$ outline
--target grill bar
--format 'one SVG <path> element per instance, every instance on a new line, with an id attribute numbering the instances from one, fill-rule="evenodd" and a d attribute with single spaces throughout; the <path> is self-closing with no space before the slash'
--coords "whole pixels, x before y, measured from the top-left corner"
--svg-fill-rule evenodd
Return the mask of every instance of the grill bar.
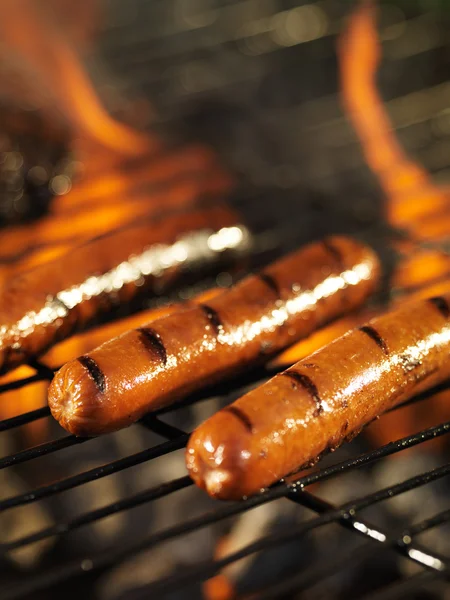
<path id="1" fill-rule="evenodd" d="M 392 536 L 380 528 L 369 523 L 364 520 L 350 516 L 347 513 L 338 520 L 339 524 L 352 531 L 379 543 L 388 545 L 410 558 L 422 566 L 429 569 L 440 571 L 444 569 L 445 565 L 449 561 L 445 558 L 434 553 L 432 555 L 428 549 L 412 544 L 412 540 L 405 543 L 407 535 L 411 538 L 413 534 L 410 529 L 401 533 L 399 536 Z M 293 499 L 288 493 L 288 498 L 320 514 L 325 514 L 329 511 L 338 510 L 338 507 L 317 497 L 309 492 L 303 491 L 302 494 L 296 494 Z M 450 511 L 446 511 L 434 517 L 423 521 L 414 527 L 420 527 L 419 533 L 450 520 Z"/>
<path id="2" fill-rule="evenodd" d="M 76 529 L 125 510 L 136 507 L 144 503 L 156 500 L 189 486 L 193 484 L 189 477 L 185 477 L 151 488 L 140 493 L 108 505 L 101 508 L 81 515 L 71 521 L 46 528 L 34 534 L 29 535 L 9 543 L 0 545 L 0 551 L 4 553 L 54 536 L 66 534 Z"/>
<path id="3" fill-rule="evenodd" d="M 222 559 L 209 561 L 166 579 L 162 579 L 147 588 L 149 594 L 173 591 L 193 581 L 204 580 L 216 574 L 223 568 L 241 559 L 249 556 L 257 552 L 263 551 L 293 540 L 300 536 L 305 535 L 317 528 L 338 521 L 343 518 L 353 517 L 357 511 L 392 497 L 421 486 L 450 474 L 450 463 L 439 468 L 406 480 L 401 483 L 343 505 L 339 508 L 332 510 L 297 526 L 292 526 L 287 530 L 280 529 L 275 533 L 267 536 Z"/>
<path id="4" fill-rule="evenodd" d="M 305 475 L 299 479 L 279 484 L 258 497 L 230 505 L 223 505 L 211 512 L 168 528 L 128 547 L 71 562 L 57 570 L 29 577 L 27 581 L 12 585 L 6 592 L 5 598 L 17 598 L 90 571 L 113 565 L 146 549 L 247 511 L 254 507 L 285 497 L 300 504 L 310 505 L 320 516 L 304 524 L 298 529 L 264 538 L 239 552 L 220 561 L 208 561 L 182 573 L 153 583 L 149 592 L 162 593 L 195 580 L 206 579 L 240 558 L 271 547 L 327 524 L 338 523 L 372 539 L 370 535 L 355 528 L 355 522 L 364 525 L 373 533 L 387 534 L 354 517 L 356 511 L 444 476 L 450 472 L 450 466 L 446 465 L 338 508 L 327 505 L 304 490 L 306 486 L 370 464 L 393 454 L 449 433 L 450 425 L 449 421 L 371 451 Z M 149 449 L 17 496 L 0 501 L 0 511 L 40 500 L 167 454 L 186 445 L 189 434 L 159 419 L 159 415 L 178 409 L 178 405 L 159 410 L 158 415 L 146 416 L 140 424 L 168 440 Z M 167 496 L 193 484 L 188 477 L 183 477 L 78 516 L 67 522 L 50 527 L 0 546 L 4 553 L 53 536 L 61 537 L 76 529 L 118 512 Z M 0 469 L 31 460 L 89 440 L 70 436 L 66 436 L 0 459 Z M 420 552 L 412 556 L 396 540 L 376 546 L 394 549 L 415 562 L 421 552 L 431 560 L 440 561 L 444 570 L 447 566 L 445 559 L 416 544 L 407 546 Z M 48 408 L 42 408 L 0 422 L 0 432 L 49 416 Z M 179 404 L 184 406 L 216 396 L 226 397 L 236 389 L 236 382 L 210 388 Z M 411 536 L 450 520 L 450 511 L 445 511 L 408 529 L 406 534 Z M 51 371 L 37 363 L 32 365 L 37 371 L 36 375 L 14 383 L 16 389 L 42 379 L 50 379 Z M 265 370 L 259 369 L 240 376 L 238 386 L 249 385 L 271 375 Z M 309 570 L 285 581 L 285 585 L 308 587 L 315 582 L 308 576 Z M 449 387 L 445 383 L 434 390 L 422 393 L 407 403 L 424 401 L 433 394 Z M 345 564 L 342 559 L 332 564 L 323 565 L 323 572 L 333 572 Z M 373 554 L 373 544 L 369 544 L 357 557 Z M 270 594 L 272 588 L 266 585 L 264 593 Z"/>
<path id="5" fill-rule="evenodd" d="M 407 448 L 450 432 L 450 422 L 447 422 L 354 458 L 304 476 L 293 485 L 279 484 L 262 495 L 231 505 L 223 506 L 207 514 L 167 529 L 126 548 L 71 563 L 56 572 L 45 573 L 11 588 L 5 598 L 15 598 L 27 593 L 31 590 L 36 591 L 80 574 L 87 570 L 99 569 L 113 564 L 160 543 L 194 531 L 216 522 L 244 512 L 249 509 L 288 495 L 295 499 L 305 486 L 323 480 L 351 469 L 360 467 Z M 221 561 L 212 561 L 199 566 L 180 577 L 176 576 L 155 583 L 154 590 L 166 591 L 166 586 L 175 589 L 191 580 L 208 578 L 225 566 L 240 558 L 304 534 L 319 526 L 354 517 L 356 511 L 444 476 L 450 472 L 450 465 L 446 465 L 427 473 L 414 477 L 391 488 L 387 488 L 324 514 L 294 530 L 268 537 Z M 114 504 L 101 509 L 87 513 L 71 524 L 59 525 L 60 529 L 52 534 L 61 536 L 76 527 L 93 521 L 92 513 L 98 514 L 100 518 L 107 515 L 101 512 L 107 510 L 107 514 L 113 514 Z M 190 478 L 186 477 L 179 480 L 178 484 L 183 487 L 191 484 Z M 133 506 L 134 497 L 125 501 L 127 509 Z M 171 488 L 164 487 L 164 491 L 171 494 Z M 184 438 L 181 447 L 187 439 L 187 433 Z M 92 476 L 95 469 L 87 473 Z M 36 532 L 39 537 L 43 532 Z"/>
<path id="6" fill-rule="evenodd" d="M 0 470 L 11 466 L 16 465 L 59 451 L 63 449 L 89 441 L 90 438 L 78 438 L 72 435 L 69 435 L 53 441 L 47 442 L 6 457 L 0 459 Z"/>
<path id="7" fill-rule="evenodd" d="M 429 550 L 420 545 L 413 543 L 412 537 L 450 520 L 450 511 L 444 511 L 405 530 L 396 537 L 389 536 L 386 532 L 377 527 L 362 520 L 352 517 L 339 519 L 339 524 L 344 527 L 379 544 L 374 550 L 374 544 L 368 544 L 339 556 L 337 559 L 316 567 L 308 568 L 306 572 L 294 575 L 272 585 L 266 586 L 258 594 L 258 598 L 266 599 L 279 597 L 287 592 L 298 591 L 311 587 L 322 579 L 335 573 L 349 564 L 356 565 L 362 561 L 368 559 L 375 561 L 381 550 L 385 548 L 396 551 L 419 564 L 427 570 L 439 577 L 448 573 L 449 566 L 449 559 L 435 553 L 430 554 Z M 304 490 L 301 494 L 296 494 L 294 501 L 320 514 L 337 508 L 331 504 Z M 391 597 L 398 598 L 396 594 Z M 406 542 L 407 537 L 411 539 Z"/>
<path id="8" fill-rule="evenodd" d="M 46 417 L 50 415 L 50 411 L 47 406 L 43 408 L 37 409 L 12 418 L 6 419 L 0 422 L 0 432 L 6 431 L 40 419 Z"/>
<path id="9" fill-rule="evenodd" d="M 104 477 L 124 470 L 169 453 L 184 447 L 187 441 L 187 436 L 174 441 L 170 440 L 149 449 L 90 470 L 49 485 L 43 486 L 25 494 L 19 495 L 0 501 L 0 511 L 4 511 L 19 506 L 37 501 L 42 499 L 99 479 Z"/>
<path id="10" fill-rule="evenodd" d="M 150 449 L 116 461 L 50 485 L 42 487 L 25 494 L 0 501 L 0 511 L 36 501 L 41 499 L 98 479 L 164 455 L 170 452 L 184 447 L 187 442 L 188 434 L 182 434 L 179 438 L 165 442 Z M 290 499 L 296 501 L 305 486 L 324 480 L 350 469 L 368 464 L 388 455 L 415 444 L 444 434 L 449 431 L 450 422 L 390 444 L 374 451 L 361 455 L 357 458 L 341 462 L 319 471 L 308 474 L 288 486 L 282 484 L 257 497 L 261 504 L 286 495 Z M 91 513 L 87 513 L 80 524 L 62 524 L 36 534 L 41 535 L 40 539 L 55 535 L 61 535 L 84 524 L 85 519 L 91 522 Z M 237 504 L 238 513 L 250 507 L 254 506 L 255 499 L 250 499 Z M 218 521 L 230 515 L 226 509 L 225 517 L 219 508 L 216 512 Z M 100 510 L 108 510 L 108 515 L 116 512 L 113 508 L 118 503 L 114 503 Z M 14 543 L 12 547 L 4 545 L 2 550 L 6 551 L 18 546 Z M 159 426 L 161 421 L 152 419 L 152 425 L 157 421 Z M 132 503 L 126 507 L 131 508 L 136 505 Z M 151 489 L 144 493 L 152 493 Z M 24 542 L 19 545 L 31 542 Z M 188 531 L 193 530 L 189 527 Z"/>
<path id="11" fill-rule="evenodd" d="M 45 372 L 38 372 L 38 373 L 23 379 L 16 380 L 0 385 L 0 394 L 23 388 L 24 386 L 41 381 L 48 379 L 50 379 L 49 375 Z"/>

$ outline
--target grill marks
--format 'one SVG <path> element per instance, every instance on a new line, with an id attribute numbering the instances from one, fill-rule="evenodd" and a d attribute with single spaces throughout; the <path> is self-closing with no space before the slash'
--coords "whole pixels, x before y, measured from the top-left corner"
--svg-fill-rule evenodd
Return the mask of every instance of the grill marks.
<path id="1" fill-rule="evenodd" d="M 344 256 L 338 247 L 328 238 L 322 241 L 322 246 L 326 251 L 333 259 L 336 265 L 340 275 L 347 269 L 345 261 Z M 349 296 L 344 292 L 340 300 L 342 306 L 349 306 Z"/>
<path id="2" fill-rule="evenodd" d="M 203 312 L 206 316 L 213 330 L 216 337 L 220 336 L 224 329 L 222 321 L 217 311 L 208 305 L 204 304 L 198 304 L 199 307 Z"/>
<path id="3" fill-rule="evenodd" d="M 450 315 L 450 307 L 447 301 L 444 297 L 440 296 L 436 297 L 433 297 L 429 299 L 428 298 L 428 302 L 432 304 L 440 312 L 443 317 L 447 319 Z"/>
<path id="4" fill-rule="evenodd" d="M 264 272 L 259 274 L 259 278 L 276 296 L 278 299 L 280 296 L 280 289 L 278 284 L 274 278 L 270 275 Z"/>
<path id="5" fill-rule="evenodd" d="M 104 393 L 106 389 L 106 378 L 103 372 L 98 365 L 95 360 L 87 355 L 84 355 L 78 358 L 78 362 L 85 368 L 94 382 L 98 390 L 102 393 Z"/>
<path id="6" fill-rule="evenodd" d="M 340 271 L 344 271 L 345 267 L 344 260 L 341 252 L 334 244 L 330 239 L 326 239 L 322 241 L 322 245 L 327 252 L 332 256 L 338 266 Z"/>
<path id="7" fill-rule="evenodd" d="M 374 327 L 367 325 L 368 326 L 363 326 L 358 329 L 365 334 L 376 343 L 378 347 L 382 350 L 387 357 L 389 354 L 389 350 L 387 345 L 385 341 L 382 337 L 376 330 Z"/>
<path id="8" fill-rule="evenodd" d="M 167 354 L 166 349 L 162 340 L 160 334 L 151 328 L 147 327 L 143 327 L 136 330 L 139 332 L 139 338 L 146 350 L 152 354 L 152 356 L 156 355 L 164 365 L 167 363 Z"/>
<path id="9" fill-rule="evenodd" d="M 254 430 L 252 422 L 246 414 L 236 406 L 227 406 L 223 410 L 232 414 L 244 425 L 246 429 L 249 433 L 253 433 Z"/>
<path id="10" fill-rule="evenodd" d="M 310 377 L 308 376 L 293 370 L 289 370 L 282 373 L 281 375 L 290 378 L 293 382 L 295 387 L 301 387 L 305 389 L 314 401 L 316 405 L 316 409 L 314 412 L 314 416 L 320 415 L 323 411 L 322 401 L 319 394 L 317 387 Z"/>

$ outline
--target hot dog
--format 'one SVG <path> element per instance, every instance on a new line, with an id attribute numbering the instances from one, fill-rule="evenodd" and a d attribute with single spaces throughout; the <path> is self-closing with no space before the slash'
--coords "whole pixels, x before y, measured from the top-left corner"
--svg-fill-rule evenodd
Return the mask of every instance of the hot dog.
<path id="1" fill-rule="evenodd" d="M 84 325 L 112 304 L 129 301 L 142 288 L 164 291 L 174 286 L 187 269 L 226 261 L 249 248 L 250 235 L 245 226 L 239 225 L 238 218 L 228 207 L 216 206 L 171 214 L 159 219 L 148 219 L 96 239 L 73 249 L 55 261 L 46 263 L 20 275 L 2 290 L 0 298 L 0 373 L 42 353 L 55 343 Z"/>
<path id="2" fill-rule="evenodd" d="M 379 272 L 378 260 L 372 250 L 353 240 L 341 237 L 333 237 L 324 241 L 312 244 L 275 263 L 259 274 L 248 277 L 232 288 L 209 300 L 127 333 L 101 346 L 88 354 L 66 364 L 56 375 L 49 390 L 49 404 L 54 417 L 71 433 L 88 436 L 113 431 L 130 424 L 146 413 L 180 398 L 187 393 L 225 377 L 238 369 L 268 357 L 327 321 L 363 303 L 377 283 Z"/>
<path id="3" fill-rule="evenodd" d="M 332 342 L 217 413 L 200 426 L 190 438 L 186 455 L 187 468 L 195 482 L 212 496 L 226 500 L 237 499 L 253 494 L 314 461 L 325 451 L 334 449 L 360 431 L 363 426 L 391 407 L 450 377 L 450 294 L 407 303 L 404 307 L 378 317 Z"/>

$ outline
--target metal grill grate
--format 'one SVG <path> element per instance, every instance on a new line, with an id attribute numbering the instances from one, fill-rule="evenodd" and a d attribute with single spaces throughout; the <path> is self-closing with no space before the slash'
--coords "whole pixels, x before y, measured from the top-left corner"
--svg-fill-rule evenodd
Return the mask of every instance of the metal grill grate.
<path id="1" fill-rule="evenodd" d="M 217 504 L 213 510 L 157 532 L 142 540 L 94 555 L 83 556 L 60 567 L 29 576 L 23 581 L 14 583 L 2 591 L 2 599 L 7 600 L 27 596 L 73 578 L 117 564 L 133 555 L 267 503 L 283 498 L 314 511 L 318 516 L 287 528 L 281 528 L 221 560 L 209 560 L 157 581 L 146 587 L 142 597 L 161 597 L 190 583 L 208 579 L 225 567 L 249 555 L 273 548 L 323 527 L 337 524 L 365 538 L 367 543 L 356 550 L 344 551 L 332 560 L 319 563 L 283 579 L 278 578 L 257 593 L 257 598 L 278 598 L 295 590 L 304 590 L 351 564 L 376 556 L 381 552 L 394 552 L 420 565 L 420 572 L 396 582 L 367 598 L 403 598 L 408 591 L 448 577 L 450 560 L 418 542 L 419 534 L 450 522 L 450 510 L 446 510 L 394 533 L 365 521 L 359 514 L 364 509 L 438 480 L 450 474 L 450 462 L 438 467 L 338 506 L 333 505 L 305 489 L 312 484 L 338 477 L 354 469 L 362 468 L 387 457 L 450 432 L 449 421 L 376 449 L 310 472 L 289 484 L 281 483 L 258 496 L 235 503 Z M 0 512 L 51 497 L 142 463 L 150 461 L 184 447 L 188 438 L 187 433 L 161 420 L 161 415 L 177 410 L 176 406 L 159 411 L 158 415 L 145 418 L 140 424 L 167 440 L 150 448 L 61 480 L 0 501 Z M 72 531 L 90 525 L 106 517 L 175 494 L 193 484 L 189 477 L 184 476 L 121 499 L 68 521 L 57 522 L 36 532 L 0 546 L 2 554 L 50 537 L 62 538 Z M 0 469 L 24 463 L 78 444 L 89 444 L 92 440 L 66 436 L 0 459 Z M 36 420 L 49 417 L 49 409 L 43 408 L 0 422 L 0 431 L 6 431 Z M 34 376 L 2 386 L 1 393 L 29 385 L 33 382 L 51 377 L 51 371 L 36 362 Z M 234 387 L 261 379 L 263 372 L 257 371 L 234 383 Z M 209 391 L 211 396 L 230 392 L 229 386 Z M 434 391 L 417 396 L 412 402 L 425 402 Z M 193 402 L 208 398 L 204 395 L 188 399 Z M 440 389 L 449 389 L 444 384 Z"/>

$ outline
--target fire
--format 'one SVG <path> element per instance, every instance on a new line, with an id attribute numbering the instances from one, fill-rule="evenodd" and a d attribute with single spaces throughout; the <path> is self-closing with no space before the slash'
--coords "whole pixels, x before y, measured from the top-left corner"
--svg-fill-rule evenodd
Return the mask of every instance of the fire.
<path id="1" fill-rule="evenodd" d="M 396 137 L 376 84 L 376 77 L 381 58 L 380 42 L 376 26 L 376 4 L 371 0 L 363 0 L 351 15 L 347 27 L 338 40 L 338 54 L 341 83 L 341 96 L 344 109 L 358 136 L 368 165 L 377 177 L 386 199 L 386 218 L 394 226 L 407 229 L 409 237 L 394 244 L 401 257 L 390 281 L 398 295 L 393 304 L 449 292 L 450 258 L 445 250 L 423 247 L 418 242 L 431 239 L 436 243 L 448 237 L 450 229 L 450 194 L 433 183 L 425 170 L 407 156 Z M 369 438 L 378 446 L 400 438 L 449 418 L 448 391 L 433 396 L 426 404 L 411 405 L 390 413 L 367 428 Z M 363 312 L 345 317 L 313 334 L 282 353 L 272 362 L 273 366 L 284 368 L 302 359 L 352 328 L 356 327 L 376 313 Z M 427 447 L 440 449 L 445 440 L 436 440 Z"/>
<path id="2" fill-rule="evenodd" d="M 48 136 L 53 125 L 61 116 L 70 133 L 71 144 L 83 176 L 66 194 L 55 197 L 48 214 L 36 222 L 13 226 L 3 231 L 0 240 L 0 289 L 5 281 L 24 271 L 61 256 L 74 246 L 143 217 L 192 204 L 204 197 L 213 198 L 224 195 L 233 185 L 233 180 L 222 166 L 213 151 L 199 144 L 193 144 L 169 150 L 159 138 L 133 129 L 113 119 L 103 106 L 83 65 L 82 51 L 92 40 L 97 21 L 98 2 L 79 3 L 69 0 L 18 0 L 4 5 L 0 25 L 0 56 L 10 61 L 12 57 L 25 74 L 18 86 L 0 90 L 9 100 L 34 102 L 48 118 Z M 171 309 L 161 309 L 160 313 L 151 311 L 72 338 L 45 357 L 49 364 L 57 366 L 130 328 L 151 320 Z M 14 398 L 0 407 L 0 419 L 8 418 L 46 405 L 47 382 L 40 382 L 8 393 Z M 42 440 L 48 428 L 48 420 L 40 420 L 21 429 L 33 444 Z M 1 383 L 6 383 L 25 376 L 34 370 L 23 367 L 6 376 Z M 20 131 L 20 114 L 15 127 Z"/>
<path id="3" fill-rule="evenodd" d="M 26 95 L 38 96 L 38 101 L 49 109 L 59 111 L 68 123 L 75 137 L 86 138 L 115 153 L 134 156 L 154 151 L 160 146 L 156 138 L 140 133 L 114 120 L 103 107 L 83 66 L 82 59 L 76 48 L 75 38 L 81 36 L 73 34 L 74 25 L 68 23 L 66 14 L 67 2 L 62 5 L 34 0 L 16 0 L 2 5 L 2 18 L 0 22 L 1 39 L 10 60 L 12 55 L 32 76 L 28 78 Z M 78 16 L 86 16 L 86 11 L 92 13 L 97 3 L 72 3 L 73 23 L 80 23 Z"/>
<path id="4" fill-rule="evenodd" d="M 77 41 L 81 35 L 64 35 L 58 24 L 58 3 L 49 11 L 49 4 L 35 0 L 17 0 L 5 5 L 0 28 L 3 42 L 37 73 L 39 80 L 52 94 L 50 106 L 57 106 L 70 126 L 74 138 L 84 138 L 80 151 L 85 159 L 85 177 L 65 195 L 55 199 L 49 214 L 36 223 L 16 226 L 4 231 L 0 240 L 0 284 L 17 273 L 58 257 L 75 245 L 165 207 L 175 207 L 195 202 L 202 195 L 223 195 L 234 183 L 212 151 L 200 145 L 192 145 L 169 152 L 159 140 L 136 131 L 115 121 L 102 106 L 84 69 Z M 410 238 L 396 246 L 404 255 L 391 280 L 401 302 L 407 292 L 415 296 L 442 289 L 448 290 L 450 259 L 443 251 L 420 247 L 415 241 L 426 238 L 440 239 L 450 230 L 450 207 L 446 190 L 434 185 L 426 171 L 408 157 L 397 140 L 376 84 L 376 76 L 381 56 L 375 20 L 375 4 L 366 0 L 357 7 L 339 41 L 338 51 L 343 105 L 360 139 L 367 163 L 379 179 L 387 200 L 386 217 L 392 225 L 407 228 Z M 43 357 L 44 363 L 54 367 L 90 350 L 113 336 L 175 310 L 176 305 L 139 314 L 76 336 L 60 344 Z M 315 333 L 278 356 L 271 365 L 278 367 L 287 367 L 371 317 L 373 313 L 365 311 L 344 318 Z M 0 420 L 45 405 L 46 382 L 38 382 L 35 387 L 13 392 L 14 401 L 1 403 Z M 373 425 L 369 430 L 379 444 L 388 441 L 385 436 L 402 437 L 406 422 L 417 429 L 417 406 L 402 409 L 403 425 L 396 428 L 396 412 L 389 414 L 389 428 Z M 44 435 L 46 426 L 43 420 L 26 428 L 30 436 Z M 28 375 L 31 370 L 24 366 L 3 378 L 2 383 Z M 438 399 L 436 407 L 445 405 Z M 68 2 L 76 13 L 76 5 Z"/>
<path id="5" fill-rule="evenodd" d="M 447 192 L 434 185 L 426 171 L 406 155 L 395 135 L 376 84 L 377 71 L 381 58 L 380 43 L 375 21 L 376 11 L 375 3 L 370 0 L 363 0 L 351 16 L 347 29 L 343 33 L 338 44 L 338 53 L 341 84 L 341 96 L 344 108 L 360 139 L 367 163 L 378 179 L 387 199 L 386 216 L 392 225 L 406 227 L 415 231 L 421 219 L 426 215 L 434 214 L 449 207 L 449 196 Z"/>

